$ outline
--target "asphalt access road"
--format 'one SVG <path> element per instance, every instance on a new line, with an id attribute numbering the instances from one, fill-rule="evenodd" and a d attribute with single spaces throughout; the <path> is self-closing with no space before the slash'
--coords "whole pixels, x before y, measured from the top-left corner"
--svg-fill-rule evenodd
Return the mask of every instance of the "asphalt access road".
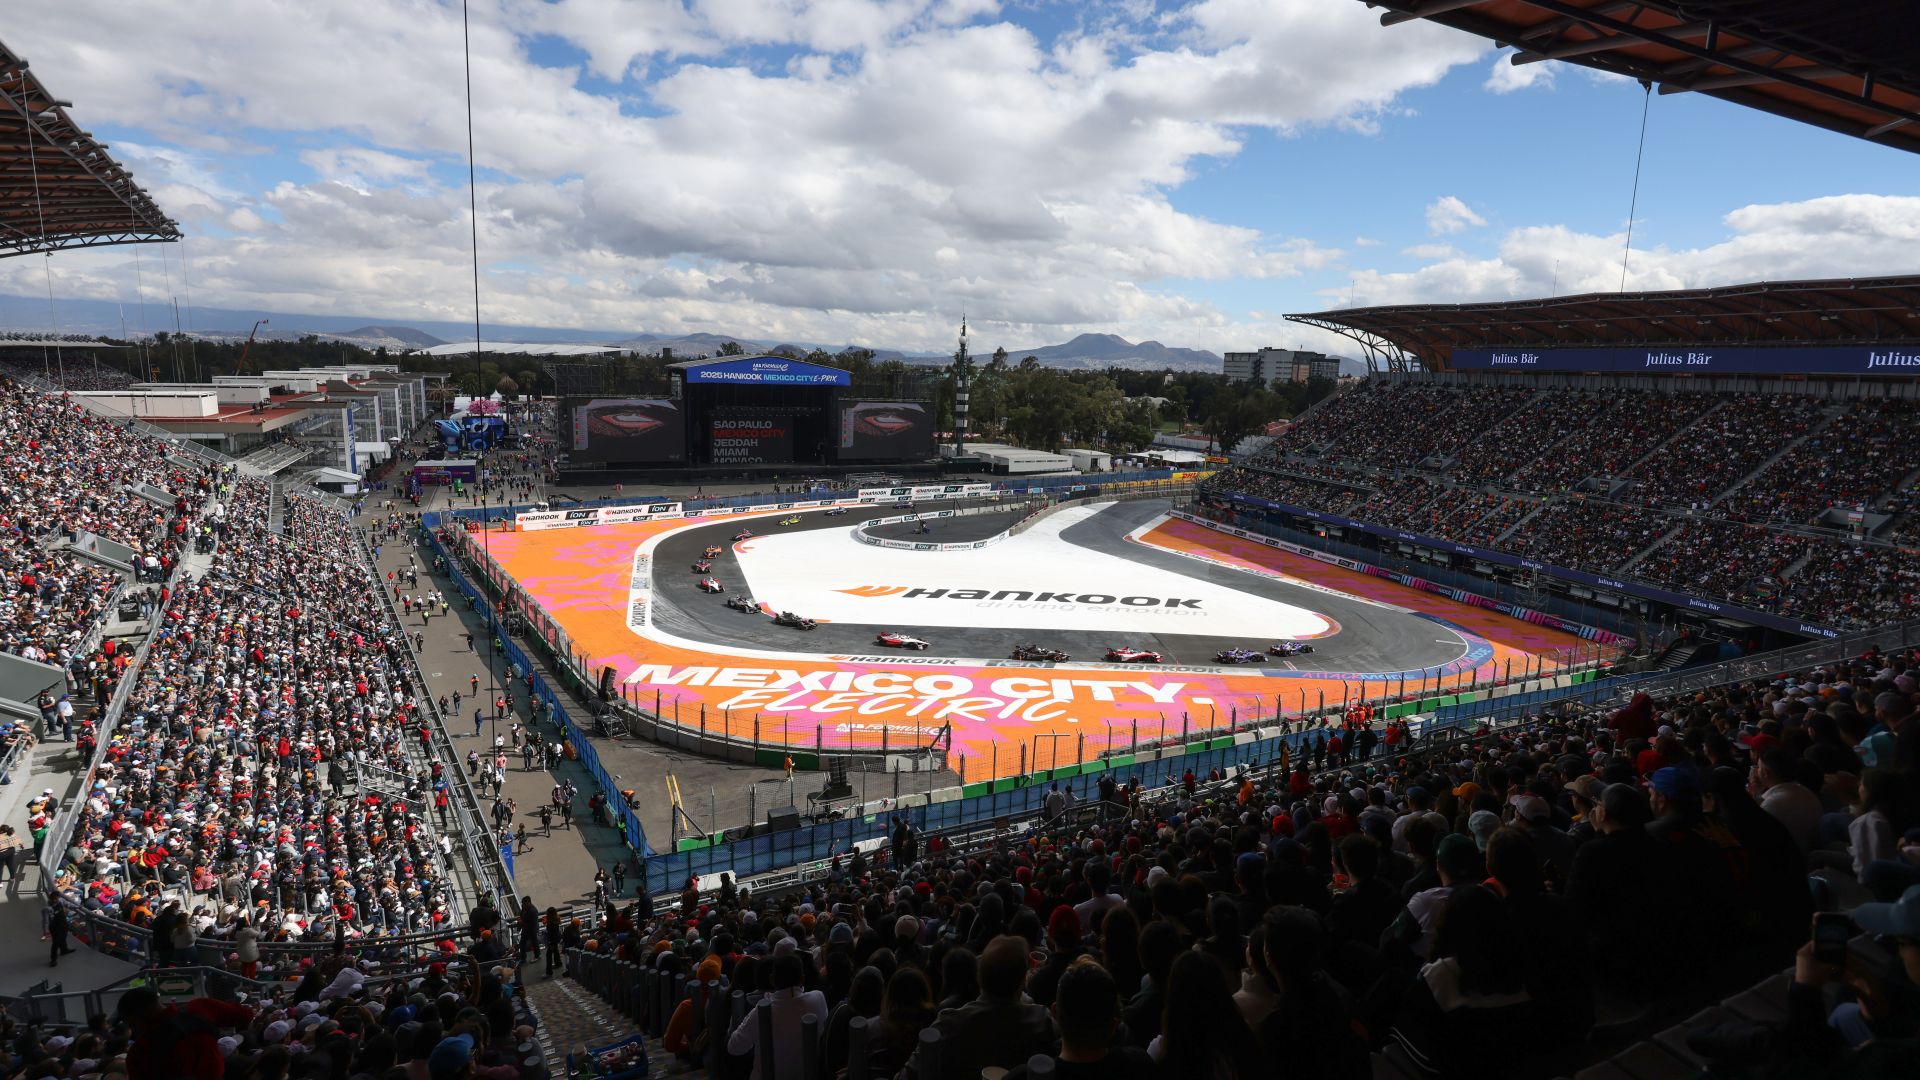
<path id="1" fill-rule="evenodd" d="M 737 612 L 724 606 L 725 597 L 744 591 L 745 577 L 731 551 L 731 538 L 748 523 L 730 520 L 670 534 L 655 551 L 653 618 L 656 626 L 689 640 L 821 655 L 881 653 L 873 638 L 883 631 L 899 631 L 928 639 L 932 646 L 924 655 L 975 658 L 1009 657 L 1014 644 L 1027 640 L 1066 651 L 1075 661 L 1101 661 L 1108 646 L 1125 646 L 1160 652 L 1167 663 L 1210 664 L 1216 652 L 1231 646 L 1263 650 L 1271 640 L 1180 634 L 1138 634 L 1125 637 L 1093 631 L 1034 631 L 984 627 L 919 627 L 825 622 L 811 632 L 778 626 L 763 614 Z M 1228 569 L 1126 541 L 1128 532 L 1168 511 L 1170 504 L 1162 500 L 1116 503 L 1061 533 L 1062 541 L 1157 567 L 1178 574 L 1318 612 L 1340 624 L 1339 633 L 1313 641 L 1315 653 L 1266 663 L 1299 670 L 1371 672 L 1409 670 L 1446 663 L 1460 656 L 1466 644 L 1455 631 L 1425 618 L 1369 604 L 1356 599 Z M 754 524 L 755 532 L 845 529 L 870 518 L 896 516 L 903 511 L 890 507 L 858 509 L 830 518 L 818 510 L 803 512 L 800 524 L 770 528 Z M 699 592 L 692 566 L 709 544 L 721 547 L 710 573 L 729 588 L 718 596 Z M 1005 523 L 999 514 L 951 520 Z"/>

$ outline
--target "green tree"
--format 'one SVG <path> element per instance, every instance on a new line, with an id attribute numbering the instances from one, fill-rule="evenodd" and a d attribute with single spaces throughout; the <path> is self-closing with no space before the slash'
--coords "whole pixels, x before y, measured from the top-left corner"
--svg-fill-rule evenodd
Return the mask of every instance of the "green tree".
<path id="1" fill-rule="evenodd" d="M 737 342 L 729 341 L 722 344 L 719 350 L 719 355 L 724 356 L 737 356 L 745 354 L 743 349 Z"/>

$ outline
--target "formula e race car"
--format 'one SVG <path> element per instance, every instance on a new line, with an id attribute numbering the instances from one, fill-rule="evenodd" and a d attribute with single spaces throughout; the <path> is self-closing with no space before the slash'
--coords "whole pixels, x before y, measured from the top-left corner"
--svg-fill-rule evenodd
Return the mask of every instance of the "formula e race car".
<path id="1" fill-rule="evenodd" d="M 1021 661 L 1064 662 L 1069 660 L 1068 654 L 1063 651 L 1030 643 L 1016 644 L 1012 652 L 1012 659 Z"/>
<path id="2" fill-rule="evenodd" d="M 838 516 L 846 514 L 850 512 L 850 508 L 843 506 L 838 506 L 827 509 L 824 513 L 824 516 Z"/>
<path id="3" fill-rule="evenodd" d="M 1289 640 L 1277 642 L 1269 647 L 1267 652 L 1273 656 L 1284 657 L 1314 653 L 1313 645 L 1307 643 Z"/>
<path id="4" fill-rule="evenodd" d="M 1162 662 L 1161 653 L 1125 647 L 1109 647 L 1105 653 L 1105 660 L 1109 662 L 1126 663 L 1150 663 L 1157 664 Z"/>
<path id="5" fill-rule="evenodd" d="M 807 631 L 814 630 L 817 625 L 816 621 L 811 619 L 802 617 L 792 612 L 782 611 L 773 618 L 776 625 L 791 627 Z"/>
<path id="6" fill-rule="evenodd" d="M 781 526 L 789 526 L 799 524 L 802 520 L 800 515 L 793 515 L 782 519 L 777 523 Z"/>
<path id="7" fill-rule="evenodd" d="M 710 571 L 712 563 L 710 559 L 703 559 L 692 564 L 692 572 L 700 574 L 704 574 Z"/>
<path id="8" fill-rule="evenodd" d="M 1254 664 L 1263 663 L 1266 658 L 1264 654 L 1258 651 L 1240 648 L 1229 648 L 1215 654 L 1215 662 L 1225 664 Z"/>
<path id="9" fill-rule="evenodd" d="M 710 559 L 720 556 L 723 552 L 723 548 L 718 545 L 709 545 L 704 548 L 703 554 L 703 558 Z"/>
<path id="10" fill-rule="evenodd" d="M 930 647 L 930 642 L 897 632 L 883 632 L 876 636 L 875 643 L 881 646 L 923 651 Z"/>
<path id="11" fill-rule="evenodd" d="M 757 613 L 759 609 L 758 605 L 751 597 L 743 595 L 737 595 L 728 598 L 725 602 L 725 606 L 731 609 L 745 613 Z"/>
<path id="12" fill-rule="evenodd" d="M 735 534 L 732 538 L 734 542 L 738 542 L 752 538 L 755 534 L 749 529 L 742 529 L 739 533 Z"/>
<path id="13" fill-rule="evenodd" d="M 723 585 L 711 576 L 702 578 L 696 585 L 702 591 L 708 593 L 717 594 L 724 591 Z"/>

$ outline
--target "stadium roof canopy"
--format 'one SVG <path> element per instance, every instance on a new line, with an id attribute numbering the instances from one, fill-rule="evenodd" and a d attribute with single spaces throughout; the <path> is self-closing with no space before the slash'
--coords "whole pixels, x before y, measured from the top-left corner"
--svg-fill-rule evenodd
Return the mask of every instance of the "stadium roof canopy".
<path id="1" fill-rule="evenodd" d="M 134 181 L 130 172 L 66 114 L 70 104 L 56 100 L 29 70 L 26 62 L 0 43 L 0 257 L 75 247 L 179 240 L 179 228 Z"/>
<path id="2" fill-rule="evenodd" d="M 1920 152 L 1920 4 L 1907 0 L 1389 0 L 1363 0 L 1370 5 L 1391 9 L 1380 20 L 1389 27 L 1423 18 L 1518 48 L 1510 61 L 1518 66 L 1557 59 L 1623 75 L 1658 86 L 1660 94 L 1701 93 L 1911 152 Z"/>
<path id="3" fill-rule="evenodd" d="M 1404 371 L 1413 359 L 1429 370 L 1446 370 L 1454 348 L 1549 348 L 1630 346 L 1906 344 L 1920 342 L 1920 276 L 1745 284 L 1683 291 L 1567 295 L 1553 298 L 1457 304 L 1398 305 L 1287 315 L 1288 319 L 1337 332 L 1361 344 L 1372 368 L 1383 358 L 1391 369 Z"/>

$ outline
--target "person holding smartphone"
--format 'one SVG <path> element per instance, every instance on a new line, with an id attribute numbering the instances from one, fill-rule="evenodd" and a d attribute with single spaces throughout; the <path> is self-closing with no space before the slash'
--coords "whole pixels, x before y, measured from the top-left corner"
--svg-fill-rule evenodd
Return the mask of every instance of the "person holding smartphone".
<path id="1" fill-rule="evenodd" d="M 1793 1058 L 1816 1063 L 1832 1076 L 1920 1076 L 1920 886 L 1910 887 L 1898 902 L 1862 904 L 1849 916 L 1833 913 L 1815 915 L 1812 938 L 1797 953 L 1789 1000 L 1786 1050 Z M 1849 951 L 1848 940 L 1861 931 L 1891 940 L 1897 956 L 1896 970 L 1878 970 Z M 1827 1014 L 1821 989 L 1830 983 L 1844 984 L 1855 997 Z"/>

